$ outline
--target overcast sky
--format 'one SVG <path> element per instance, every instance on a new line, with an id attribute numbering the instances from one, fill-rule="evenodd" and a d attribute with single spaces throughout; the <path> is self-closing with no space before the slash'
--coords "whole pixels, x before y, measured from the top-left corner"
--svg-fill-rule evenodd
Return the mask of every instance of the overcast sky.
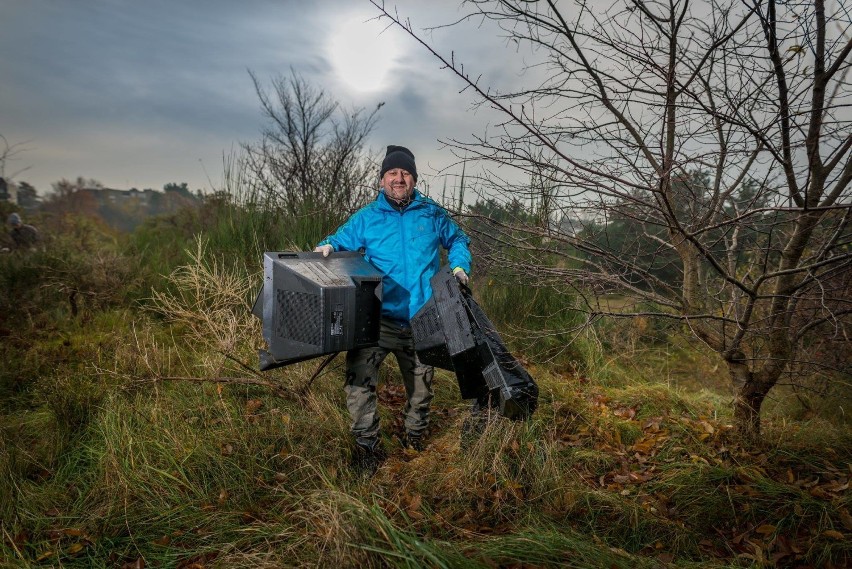
<path id="1" fill-rule="evenodd" d="M 441 151 L 437 138 L 464 137 L 487 128 L 488 112 L 471 110 L 471 96 L 458 93 L 463 85 L 418 44 L 395 28 L 381 32 L 384 26 L 368 20 L 379 13 L 367 0 L 48 0 L 3 0 L 0 35 L 0 135 L 25 149 L 6 165 L 6 174 L 34 185 L 43 194 L 59 179 L 92 178 L 111 188 L 162 188 L 167 182 L 187 182 L 191 189 L 218 187 L 222 179 L 223 157 L 237 150 L 241 142 L 258 141 L 263 121 L 248 69 L 265 82 L 292 69 L 348 106 L 372 107 L 385 101 L 370 147 L 378 153 L 387 144 L 406 144 L 416 153 L 420 176 L 433 174 L 452 161 L 447 151 Z M 470 27 L 467 32 L 455 28 L 435 32 L 431 41 L 447 56 L 451 52 L 494 84 L 518 79 L 509 70 L 498 34 Z M 457 0 L 402 0 L 391 4 L 418 29 L 452 21 L 460 16 Z"/>

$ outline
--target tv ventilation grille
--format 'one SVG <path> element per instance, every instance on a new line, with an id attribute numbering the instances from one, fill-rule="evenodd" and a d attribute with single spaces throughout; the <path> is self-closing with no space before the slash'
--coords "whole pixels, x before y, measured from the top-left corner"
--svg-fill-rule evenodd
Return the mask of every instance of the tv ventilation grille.
<path id="1" fill-rule="evenodd" d="M 443 330 L 441 325 L 437 308 L 433 305 L 421 313 L 420 318 L 412 322 L 413 327 L 418 328 L 418 335 L 424 337 L 430 337 L 440 332 Z"/>
<path id="2" fill-rule="evenodd" d="M 322 326 L 323 316 L 321 310 L 321 299 L 319 295 L 280 289 L 276 291 L 279 315 L 276 332 L 279 337 L 317 346 L 322 346 Z"/>

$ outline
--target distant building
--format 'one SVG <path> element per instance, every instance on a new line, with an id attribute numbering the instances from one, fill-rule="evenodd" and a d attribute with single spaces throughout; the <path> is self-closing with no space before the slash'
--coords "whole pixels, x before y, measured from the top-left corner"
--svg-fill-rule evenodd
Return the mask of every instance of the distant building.
<path id="1" fill-rule="evenodd" d="M 135 202 L 141 205 L 145 205 L 152 202 L 152 195 L 163 193 L 150 189 L 139 190 L 135 188 L 125 190 L 97 187 L 91 187 L 89 188 L 80 188 L 76 191 L 82 195 L 89 195 L 97 202 L 101 204 L 108 203 L 114 204 L 129 203 Z"/>
<path id="2" fill-rule="evenodd" d="M 136 188 L 126 190 L 98 187 L 82 187 L 75 190 L 75 201 L 79 204 L 88 204 L 84 209 L 91 215 L 97 216 L 111 226 L 124 231 L 131 231 L 148 217 L 173 213 L 185 207 L 196 207 L 201 204 L 201 199 L 193 194 L 171 191 L 162 192 L 149 189 L 140 190 Z"/>

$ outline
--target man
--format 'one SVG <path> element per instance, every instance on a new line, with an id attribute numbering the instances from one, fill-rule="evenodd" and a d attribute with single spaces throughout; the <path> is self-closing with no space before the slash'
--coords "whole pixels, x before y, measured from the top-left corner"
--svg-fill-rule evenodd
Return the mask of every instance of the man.
<path id="1" fill-rule="evenodd" d="M 416 188 L 417 172 L 413 153 L 405 147 L 390 145 L 380 169 L 380 192 L 375 201 L 358 210 L 333 234 L 321 241 L 315 250 L 326 256 L 335 251 L 363 251 L 366 260 L 383 273 L 382 320 L 378 347 L 349 351 L 346 360 L 346 404 L 352 419 L 351 431 L 355 439 L 354 463 L 372 474 L 383 458 L 379 437 L 380 433 L 376 394 L 379 366 L 390 352 L 397 358 L 407 396 L 404 412 L 405 434 L 403 444 L 415 450 L 422 450 L 425 431 L 428 426 L 434 368 L 421 364 L 415 353 L 410 320 L 432 295 L 430 280 L 439 270 L 441 246 L 447 250 L 450 264 L 458 281 L 467 284 L 471 258 L 468 247 L 469 239 L 444 209 L 432 200 L 420 194 Z"/>
<path id="2" fill-rule="evenodd" d="M 8 224 L 11 226 L 10 235 L 14 244 L 14 248 L 18 250 L 27 250 L 35 247 L 40 237 L 37 229 L 33 226 L 28 224 L 24 224 L 18 213 L 11 213 L 8 218 Z"/>

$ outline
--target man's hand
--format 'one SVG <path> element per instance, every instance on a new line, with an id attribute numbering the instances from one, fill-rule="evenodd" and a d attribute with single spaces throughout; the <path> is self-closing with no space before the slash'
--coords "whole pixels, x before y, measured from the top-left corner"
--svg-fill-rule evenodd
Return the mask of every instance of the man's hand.
<path id="1" fill-rule="evenodd" d="M 466 272 L 460 267 L 458 267 L 453 270 L 453 274 L 456 278 L 460 284 L 468 286 L 469 282 L 469 278 Z"/>
<path id="2" fill-rule="evenodd" d="M 333 246 L 329 244 L 325 244 L 317 247 L 314 250 L 314 252 L 321 252 L 323 255 L 323 257 L 328 257 L 334 250 Z"/>

